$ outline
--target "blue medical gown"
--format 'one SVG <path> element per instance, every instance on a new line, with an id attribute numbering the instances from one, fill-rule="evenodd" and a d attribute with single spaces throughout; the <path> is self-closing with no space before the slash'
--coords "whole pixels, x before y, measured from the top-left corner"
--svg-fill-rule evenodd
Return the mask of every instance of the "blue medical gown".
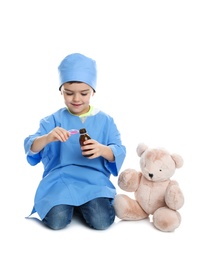
<path id="1" fill-rule="evenodd" d="M 78 206 L 98 197 L 106 197 L 114 199 L 116 193 L 116 189 L 110 180 L 110 174 L 117 176 L 125 158 L 126 154 L 126 149 L 121 140 L 120 134 L 112 117 L 101 111 L 99 111 L 87 117 L 84 121 L 78 116 L 71 114 L 66 108 L 62 108 L 53 114 L 42 119 L 36 133 L 27 137 L 24 141 L 24 146 L 27 160 L 30 165 L 34 166 L 41 162 L 43 163 L 44 170 L 42 178 L 37 188 L 34 200 L 34 205 L 32 213 L 37 212 L 40 218 L 43 219 L 49 210 L 55 205 L 64 204 Z M 104 145 L 109 146 L 112 150 L 115 158 L 114 162 L 110 162 L 100 156 L 94 159 L 89 159 L 83 156 L 80 148 L 79 139 L 79 134 L 71 135 L 66 143 L 58 141 L 48 144 L 43 150 L 38 153 L 32 153 L 30 148 L 34 140 L 38 137 L 48 133 L 57 126 L 68 130 L 86 128 L 89 135 L 93 139 Z"/>

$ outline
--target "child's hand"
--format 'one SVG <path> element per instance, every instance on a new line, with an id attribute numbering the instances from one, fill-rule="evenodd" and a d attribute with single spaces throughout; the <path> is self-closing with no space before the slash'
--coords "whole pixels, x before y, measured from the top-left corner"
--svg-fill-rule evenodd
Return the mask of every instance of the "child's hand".
<path id="1" fill-rule="evenodd" d="M 57 141 L 66 142 L 69 138 L 71 134 L 70 133 L 70 132 L 65 129 L 60 127 L 57 127 L 55 128 L 50 132 L 49 133 L 47 136 L 48 142 L 52 142 Z"/>
<path id="2" fill-rule="evenodd" d="M 92 139 L 91 139 L 84 141 L 84 146 L 82 146 L 81 145 L 82 155 L 91 159 L 95 158 L 101 155 L 99 153 L 99 148 L 98 148 L 100 144 L 96 141 Z"/>
<path id="3" fill-rule="evenodd" d="M 114 156 L 112 151 L 110 147 L 102 144 L 93 139 L 89 139 L 84 142 L 84 146 L 81 147 L 82 151 L 82 155 L 87 156 L 91 154 L 93 154 L 87 158 L 92 159 L 99 157 L 100 155 L 109 161 L 114 161 Z M 87 150 L 89 151 L 86 151 Z"/>

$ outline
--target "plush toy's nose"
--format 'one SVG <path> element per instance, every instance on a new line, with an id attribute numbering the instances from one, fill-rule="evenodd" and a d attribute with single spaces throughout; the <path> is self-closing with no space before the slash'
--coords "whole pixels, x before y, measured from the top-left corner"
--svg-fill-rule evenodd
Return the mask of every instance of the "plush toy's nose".
<path id="1" fill-rule="evenodd" d="M 149 177 L 152 179 L 153 178 L 153 174 L 151 173 L 149 173 Z"/>

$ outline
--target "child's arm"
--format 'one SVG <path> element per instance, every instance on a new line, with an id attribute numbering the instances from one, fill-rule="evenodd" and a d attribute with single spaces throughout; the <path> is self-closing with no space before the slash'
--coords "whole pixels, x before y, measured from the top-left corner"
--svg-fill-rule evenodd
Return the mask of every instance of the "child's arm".
<path id="1" fill-rule="evenodd" d="M 56 141 L 66 142 L 71 134 L 66 130 L 60 127 L 57 127 L 55 128 L 47 134 L 46 134 L 35 139 L 33 143 L 32 142 L 31 150 L 32 152 L 37 153 L 39 152 L 49 143 Z"/>

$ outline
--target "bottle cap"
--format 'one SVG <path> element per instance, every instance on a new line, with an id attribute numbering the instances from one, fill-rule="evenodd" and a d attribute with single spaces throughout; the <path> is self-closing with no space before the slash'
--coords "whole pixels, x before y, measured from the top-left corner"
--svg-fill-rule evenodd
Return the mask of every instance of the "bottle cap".
<path id="1" fill-rule="evenodd" d="M 85 128 L 83 128 L 79 130 L 80 134 L 83 134 L 87 132 Z"/>

